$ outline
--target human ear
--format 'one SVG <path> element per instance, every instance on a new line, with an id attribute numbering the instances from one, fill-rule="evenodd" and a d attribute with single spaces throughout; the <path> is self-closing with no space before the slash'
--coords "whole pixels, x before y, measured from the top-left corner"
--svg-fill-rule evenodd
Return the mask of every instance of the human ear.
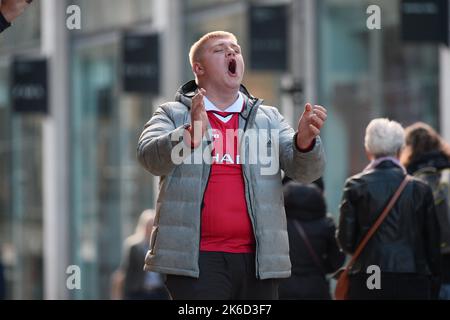
<path id="1" fill-rule="evenodd" d="M 374 158 L 375 158 L 371 152 L 366 149 L 365 148 L 365 152 L 368 159 L 370 161 L 374 160 Z"/>
<path id="2" fill-rule="evenodd" d="M 200 76 L 198 75 L 203 75 L 204 73 L 204 69 L 200 62 L 194 62 L 193 66 L 192 68 L 195 75 Z"/>

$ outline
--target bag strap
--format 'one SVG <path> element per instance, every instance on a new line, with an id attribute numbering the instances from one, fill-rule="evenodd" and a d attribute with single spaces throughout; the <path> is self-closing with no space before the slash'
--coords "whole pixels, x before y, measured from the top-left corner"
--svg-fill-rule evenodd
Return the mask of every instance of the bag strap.
<path id="1" fill-rule="evenodd" d="M 374 224 L 371 228 L 367 233 L 357 248 L 346 268 L 348 271 L 352 267 L 355 262 L 370 239 L 384 220 L 387 216 L 403 191 L 407 184 L 411 179 L 407 174 L 404 179 L 398 188 L 381 214 L 377 219 Z"/>
<path id="2" fill-rule="evenodd" d="M 313 248 L 302 226 L 300 222 L 294 219 L 292 219 L 293 222 L 296 228 L 304 242 L 309 252 L 315 263 L 319 268 L 323 274 L 327 274 L 326 273 L 321 263 L 319 258 Z"/>

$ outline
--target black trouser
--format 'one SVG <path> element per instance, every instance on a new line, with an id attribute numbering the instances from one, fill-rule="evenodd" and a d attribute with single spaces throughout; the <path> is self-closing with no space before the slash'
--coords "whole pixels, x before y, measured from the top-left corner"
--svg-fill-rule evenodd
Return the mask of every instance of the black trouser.
<path id="1" fill-rule="evenodd" d="M 384 300 L 394 300 L 398 299 L 411 300 L 428 300 L 431 296 L 431 282 L 428 276 L 416 274 L 398 273 L 381 273 L 380 283 L 381 285 L 381 289 L 368 289 L 367 284 L 367 280 L 370 275 L 364 273 L 355 275 L 349 277 L 350 282 L 349 293 L 349 299 L 354 300 L 360 300 L 358 299 L 369 300 L 377 299 Z"/>
<path id="2" fill-rule="evenodd" d="M 198 278 L 174 275 L 167 275 L 166 285 L 173 299 L 178 300 L 189 300 L 193 299 L 214 300 L 243 299 L 266 300 L 278 299 L 278 281 L 274 279 L 260 280 L 256 279 L 255 260 L 255 254 L 240 254 L 216 252 L 200 252 L 199 259 L 199 264 L 200 274 Z"/>

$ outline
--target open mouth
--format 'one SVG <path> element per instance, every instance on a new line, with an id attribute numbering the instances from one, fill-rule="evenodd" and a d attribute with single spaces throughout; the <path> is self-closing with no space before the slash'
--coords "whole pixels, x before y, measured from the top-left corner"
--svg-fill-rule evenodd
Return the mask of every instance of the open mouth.
<path id="1" fill-rule="evenodd" d="M 230 75 L 235 75 L 236 73 L 236 66 L 237 68 L 236 60 L 232 59 L 231 61 L 230 59 L 228 66 L 228 71 L 232 74 Z"/>

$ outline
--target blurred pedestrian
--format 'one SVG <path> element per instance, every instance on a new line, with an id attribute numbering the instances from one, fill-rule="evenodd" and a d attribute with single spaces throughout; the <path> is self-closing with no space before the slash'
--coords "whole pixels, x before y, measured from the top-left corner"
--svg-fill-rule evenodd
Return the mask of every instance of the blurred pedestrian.
<path id="1" fill-rule="evenodd" d="M 405 129 L 406 139 L 406 146 L 402 155 L 401 159 L 406 168 L 409 173 L 423 180 L 429 184 L 433 190 L 434 199 L 440 228 L 441 240 L 442 268 L 442 272 L 440 296 L 441 299 L 450 300 L 450 189 L 449 185 L 450 181 L 450 147 L 438 134 L 432 127 L 424 123 L 420 122 L 410 126 Z"/>
<path id="2" fill-rule="evenodd" d="M 143 300 L 166 300 L 170 299 L 167 289 L 165 288 L 163 276 L 159 273 L 146 271 L 143 270 L 143 263 L 149 244 L 151 232 L 153 227 L 155 214 L 153 210 L 145 210 L 139 218 L 135 233 L 126 239 L 124 244 L 122 261 L 118 270 L 113 274 L 112 281 L 112 299 Z"/>
<path id="3" fill-rule="evenodd" d="M 307 185 L 291 181 L 284 186 L 284 200 L 287 219 L 287 228 L 289 237 L 290 257 L 292 265 L 292 274 L 290 278 L 282 279 L 279 286 L 279 299 L 304 299 L 327 300 L 331 299 L 329 282 L 326 276 L 341 267 L 345 260 L 345 254 L 339 250 L 335 237 L 336 226 L 333 218 L 327 215 L 326 202 L 321 190 L 314 184 Z"/>
<path id="4" fill-rule="evenodd" d="M 323 175 L 324 155 L 319 133 L 327 117 L 325 108 L 307 103 L 295 129 L 291 128 L 275 107 L 262 105 L 262 100 L 252 96 L 242 84 L 245 69 L 243 56 L 236 37 L 229 32 L 217 31 L 203 35 L 190 49 L 190 60 L 195 79 L 185 84 L 178 90 L 175 101 L 161 105 L 146 125 L 138 143 L 138 160 L 151 174 L 161 176 L 157 210 L 157 228 L 153 232 L 151 247 L 146 258 L 146 269 L 167 273 L 167 284 L 173 299 L 276 299 L 278 295 L 278 279 L 290 276 L 291 267 L 281 185 L 281 169 L 298 181 L 310 182 Z M 263 141 L 265 158 L 264 165 L 260 159 L 250 164 L 250 142 L 239 134 L 243 131 L 252 132 L 257 130 L 277 136 Z"/>
<path id="5" fill-rule="evenodd" d="M 10 26 L 13 21 L 19 16 L 20 16 L 33 0 L 0 0 L 0 33 Z"/>
<path id="6" fill-rule="evenodd" d="M 349 299 L 425 299 L 436 298 L 439 288 L 440 264 L 439 229 L 431 187 L 419 179 L 411 178 L 398 199 L 367 244 L 350 270 L 349 275 L 350 283 L 348 295 Z M 404 143 L 404 130 L 399 123 L 385 119 L 376 119 L 371 121 L 366 130 L 365 147 L 370 163 L 364 171 L 350 178 L 346 181 L 340 209 L 340 218 L 337 238 L 342 249 L 349 254 L 354 254 L 359 244 L 377 219 L 406 176 L 406 170 L 400 163 L 398 158 Z M 380 272 L 371 280 L 378 278 L 380 287 L 368 288 L 368 278 L 374 273 L 369 266 L 378 267 Z M 373 281 L 374 286 L 378 281 Z"/>

